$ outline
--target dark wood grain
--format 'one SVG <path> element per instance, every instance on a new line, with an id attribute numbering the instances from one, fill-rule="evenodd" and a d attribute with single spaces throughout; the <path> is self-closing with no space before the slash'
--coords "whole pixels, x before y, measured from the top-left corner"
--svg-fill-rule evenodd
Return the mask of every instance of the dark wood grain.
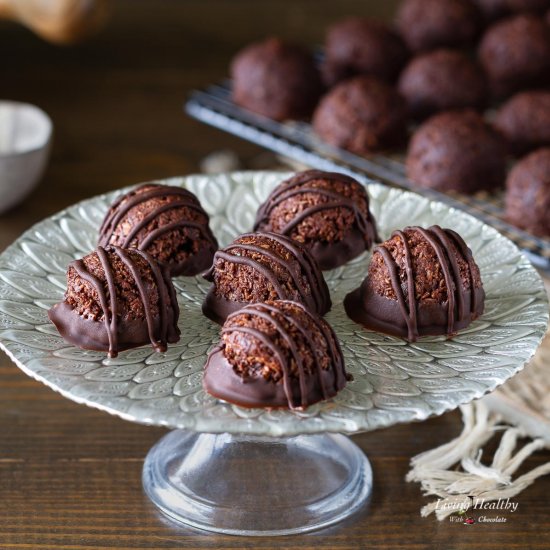
<path id="1" fill-rule="evenodd" d="M 231 148 L 246 159 L 258 154 L 259 148 L 185 118 L 180 107 L 187 91 L 223 77 L 232 52 L 248 42 L 270 33 L 320 43 L 324 28 L 333 19 L 349 13 L 389 14 L 396 2 L 305 0 L 127 0 L 115 2 L 112 21 L 102 34 L 75 48 L 60 48 L 43 43 L 21 27 L 0 24 L 0 97 L 35 102 L 52 116 L 55 126 L 55 143 L 51 164 L 39 188 L 21 207 L 0 218 L 0 250 L 37 221 L 78 200 L 131 183 L 197 171 L 200 158 L 214 149 Z M 418 516 L 424 502 L 418 486 L 404 481 L 411 456 L 449 440 L 461 430 L 458 412 L 440 418 L 353 437 L 372 460 L 376 484 L 369 508 L 343 525 L 302 537 L 259 539 L 217 536 L 179 527 L 162 518 L 143 495 L 140 480 L 143 457 L 165 430 L 135 425 L 70 402 L 23 375 L 3 353 L 0 357 L 0 549 L 177 548 L 549 548 L 550 524 L 547 508 L 550 479 L 542 479 L 519 496 L 519 509 L 505 524 L 465 526 Z M 527 463 L 532 467 L 550 459 L 550 452 L 539 453 Z"/>

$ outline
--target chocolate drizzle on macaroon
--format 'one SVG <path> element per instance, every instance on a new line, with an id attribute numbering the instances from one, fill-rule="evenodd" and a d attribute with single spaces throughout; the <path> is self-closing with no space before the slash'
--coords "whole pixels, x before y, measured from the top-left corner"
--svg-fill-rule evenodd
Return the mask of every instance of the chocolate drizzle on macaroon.
<path id="1" fill-rule="evenodd" d="M 346 296 L 344 306 L 349 317 L 367 328 L 406 338 L 410 341 L 416 341 L 419 336 L 444 334 L 451 336 L 468 325 L 483 313 L 485 296 L 480 277 L 479 269 L 474 260 L 471 251 L 461 237 L 455 231 L 435 225 L 427 229 L 419 227 L 408 227 L 401 231 L 395 231 L 387 241 L 374 248 L 368 275 L 359 288 Z"/>
<path id="2" fill-rule="evenodd" d="M 213 283 L 203 305 L 203 314 L 222 325 L 228 315 L 250 303 L 279 299 L 287 299 L 301 302 L 314 312 L 323 315 L 330 310 L 331 304 L 329 292 L 319 267 L 314 258 L 301 244 L 282 235 L 266 232 L 259 232 L 241 235 L 229 246 L 216 252 L 212 268 L 205 274 L 205 278 Z"/>
<path id="3" fill-rule="evenodd" d="M 144 184 L 117 199 L 110 208 L 100 228 L 99 245 L 104 246 L 110 244 L 126 248 L 136 248 L 149 252 L 158 262 L 168 266 L 172 276 L 183 275 L 191 276 L 203 272 L 211 266 L 213 255 L 218 246 L 217 242 L 208 224 L 209 218 L 194 194 L 184 188 L 155 184 Z"/>
<path id="4" fill-rule="evenodd" d="M 303 244 L 307 247 L 323 269 L 331 269 L 343 265 L 370 247 L 376 238 L 376 228 L 374 219 L 369 209 L 369 199 L 365 188 L 357 181 L 347 175 L 316 170 L 309 170 L 297 174 L 277 186 L 258 210 L 254 229 L 270 231 L 285 235 Z"/>
<path id="5" fill-rule="evenodd" d="M 211 352 L 206 365 L 203 383 L 206 390 L 214 396 L 245 407 L 259 407 L 301 409 L 321 400 L 329 399 L 342 389 L 351 377 L 345 373 L 343 356 L 335 334 L 325 321 L 297 302 L 279 300 L 263 303 L 250 304 L 229 316 L 223 326 L 220 345 Z"/>
<path id="6" fill-rule="evenodd" d="M 177 324 L 179 311 L 176 294 L 167 269 L 162 267 L 148 253 L 135 249 L 127 249 L 111 246 L 104 248 L 99 246 L 94 252 L 69 264 L 67 272 L 67 290 L 63 301 L 49 309 L 48 315 L 63 337 L 69 342 L 85 349 L 108 352 L 110 357 L 116 357 L 119 351 L 143 345 L 150 341 L 156 351 L 165 352 L 168 344 L 178 342 L 180 333 Z"/>

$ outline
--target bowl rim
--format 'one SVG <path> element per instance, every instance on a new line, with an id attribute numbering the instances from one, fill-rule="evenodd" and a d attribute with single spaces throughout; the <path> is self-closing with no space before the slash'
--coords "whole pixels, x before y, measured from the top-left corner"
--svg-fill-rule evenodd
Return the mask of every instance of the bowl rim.
<path id="1" fill-rule="evenodd" d="M 53 122 L 50 116 L 41 108 L 31 103 L 13 100 L 4 99 L 0 99 L 0 106 L 23 107 L 33 111 L 41 117 L 45 123 L 46 127 L 46 137 L 41 145 L 23 151 L 13 152 L 0 152 L 0 160 L 5 159 L 25 156 L 36 152 L 48 149 L 50 144 L 53 132 Z"/>

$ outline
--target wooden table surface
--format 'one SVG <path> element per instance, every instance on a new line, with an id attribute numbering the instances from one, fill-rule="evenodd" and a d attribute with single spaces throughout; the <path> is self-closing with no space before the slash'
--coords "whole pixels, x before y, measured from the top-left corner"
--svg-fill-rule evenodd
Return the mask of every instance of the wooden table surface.
<path id="1" fill-rule="evenodd" d="M 115 2 L 112 20 L 103 33 L 75 48 L 59 48 L 40 41 L 26 30 L 6 23 L 0 25 L 0 97 L 37 103 L 51 115 L 56 129 L 52 161 L 39 188 L 22 206 L 0 218 L 0 250 L 37 221 L 78 200 L 128 184 L 198 171 L 198 160 L 211 151 L 229 147 L 246 159 L 258 155 L 258 148 L 184 117 L 180 107 L 187 91 L 225 76 L 230 55 L 249 41 L 272 33 L 318 44 L 327 23 L 345 14 L 390 13 L 395 2 L 303 0 L 123 0 Z M 426 503 L 417 485 L 404 483 L 410 458 L 457 435 L 462 426 L 457 412 L 427 421 L 357 436 L 352 439 L 368 454 L 374 470 L 375 486 L 370 506 L 363 514 L 333 528 L 306 536 L 257 539 L 213 535 L 176 526 L 160 516 L 142 492 L 140 477 L 144 455 L 166 430 L 135 425 L 71 402 L 21 373 L 3 353 L 0 357 L 0 549 L 93 548 L 550 548 L 550 525 L 548 513 L 549 479 L 542 479 L 519 496 L 519 509 L 503 524 L 479 524 L 469 527 L 419 516 L 420 507 Z M 526 462 L 528 468 L 550 460 L 550 452 L 540 452 Z"/>

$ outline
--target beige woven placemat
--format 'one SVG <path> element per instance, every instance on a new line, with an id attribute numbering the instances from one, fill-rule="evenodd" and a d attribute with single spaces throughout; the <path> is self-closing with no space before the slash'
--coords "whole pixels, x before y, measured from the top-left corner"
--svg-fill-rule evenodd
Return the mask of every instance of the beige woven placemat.
<path id="1" fill-rule="evenodd" d="M 426 516 L 433 513 L 441 520 L 452 514 L 464 514 L 478 503 L 496 502 L 495 507 L 515 504 L 510 500 L 540 477 L 550 473 L 550 461 L 520 476 L 514 476 L 525 460 L 533 453 L 543 448 L 550 448 L 550 329 L 531 362 L 525 369 L 493 393 L 475 402 L 461 407 L 464 426 L 462 433 L 455 439 L 437 448 L 418 455 L 411 460 L 411 468 L 406 480 L 420 482 L 424 495 L 438 497 L 421 508 L 421 515 Z M 483 446 L 494 437 L 500 437 L 499 445 L 491 460 L 484 457 Z M 550 279 L 545 279 L 545 284 L 550 296 Z"/>

